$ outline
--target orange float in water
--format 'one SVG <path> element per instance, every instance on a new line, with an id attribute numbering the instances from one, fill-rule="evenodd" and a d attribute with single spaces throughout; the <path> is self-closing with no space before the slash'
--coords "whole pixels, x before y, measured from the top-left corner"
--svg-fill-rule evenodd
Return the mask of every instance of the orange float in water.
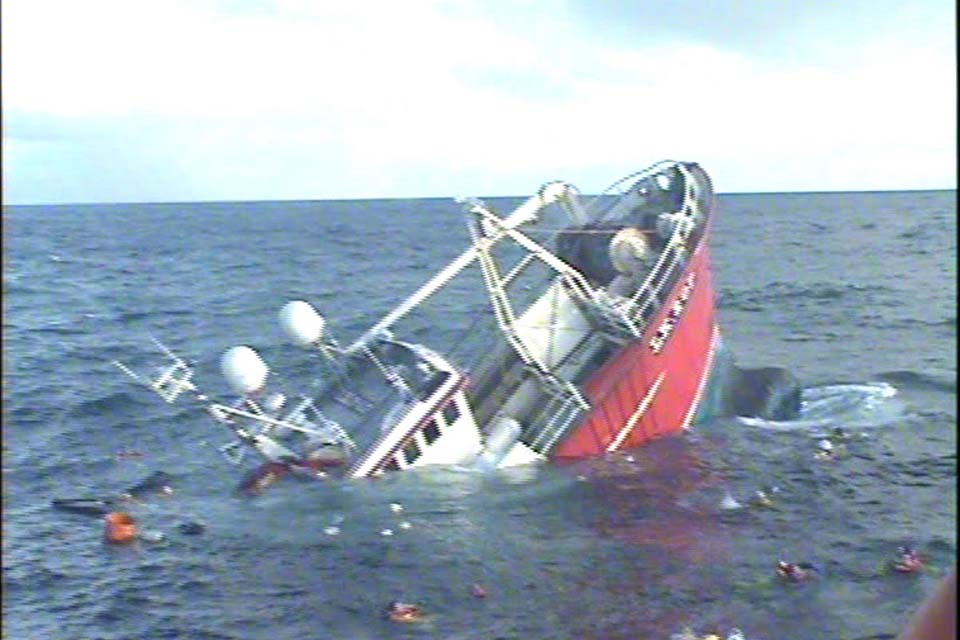
<path id="1" fill-rule="evenodd" d="M 105 520 L 106 524 L 104 534 L 104 538 L 106 542 L 117 544 L 123 544 L 132 542 L 137 537 L 137 529 L 135 521 L 130 515 L 124 512 L 111 512 L 105 516 Z"/>

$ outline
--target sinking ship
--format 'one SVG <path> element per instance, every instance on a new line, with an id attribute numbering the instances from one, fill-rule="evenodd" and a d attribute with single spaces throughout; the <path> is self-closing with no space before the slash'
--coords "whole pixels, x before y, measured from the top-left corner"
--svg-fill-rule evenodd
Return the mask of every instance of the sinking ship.
<path id="1" fill-rule="evenodd" d="M 156 377 L 144 377 L 117 361 L 125 373 L 171 403 L 184 396 L 202 405 L 213 420 L 234 435 L 221 451 L 238 465 L 249 450 L 264 460 L 248 486 L 257 487 L 285 473 L 363 478 L 435 464 L 474 465 L 490 469 L 548 461 L 573 460 L 636 447 L 709 418 L 717 409 L 717 354 L 720 349 L 709 246 L 715 195 L 708 175 L 697 163 L 664 161 L 619 180 L 598 196 L 586 197 L 568 182 L 549 182 L 505 216 L 480 199 L 458 200 L 467 219 L 470 242 L 463 252 L 352 342 L 336 340 L 324 319 L 306 300 L 289 301 L 279 312 L 280 325 L 293 343 L 314 351 L 319 381 L 295 401 L 268 389 L 269 367 L 250 346 L 237 346 L 223 354 L 220 368 L 238 398 L 229 402 L 213 400 L 198 389 L 191 365 L 158 341 L 170 362 Z M 455 354 L 403 338 L 396 326 L 467 271 L 479 272 L 489 325 L 473 353 Z"/>

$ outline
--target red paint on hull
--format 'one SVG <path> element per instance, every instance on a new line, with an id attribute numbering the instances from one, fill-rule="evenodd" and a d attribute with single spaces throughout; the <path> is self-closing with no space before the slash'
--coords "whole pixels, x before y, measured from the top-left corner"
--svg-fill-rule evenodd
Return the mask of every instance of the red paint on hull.
<path id="1" fill-rule="evenodd" d="M 709 378 L 716 329 L 715 298 L 711 274 L 708 241 L 708 226 L 689 264 L 649 326 L 642 339 L 626 345 L 606 362 L 583 386 L 592 408 L 579 425 L 562 442 L 553 453 L 553 458 L 580 458 L 600 454 L 612 450 L 635 447 L 662 436 L 680 431 L 692 419 Z M 661 351 L 656 354 L 649 344 L 692 275 L 693 285 L 683 310 Z"/>

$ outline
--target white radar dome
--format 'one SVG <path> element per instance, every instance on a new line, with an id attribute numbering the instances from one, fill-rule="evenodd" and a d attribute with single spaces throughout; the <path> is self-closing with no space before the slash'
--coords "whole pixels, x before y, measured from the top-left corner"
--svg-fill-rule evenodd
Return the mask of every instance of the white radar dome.
<path id="1" fill-rule="evenodd" d="M 279 316 L 281 327 L 290 340 L 299 346 L 308 346 L 317 342 L 323 334 L 325 321 L 308 302 L 298 300 L 289 302 L 281 309 Z"/>
<path id="2" fill-rule="evenodd" d="M 268 367 L 257 353 L 252 348 L 244 346 L 236 346 L 227 350 L 220 359 L 221 370 L 228 383 L 235 392 L 245 395 L 258 391 L 264 387 L 268 371 Z"/>
<path id="3" fill-rule="evenodd" d="M 609 247 L 609 254 L 612 263 L 617 272 L 627 275 L 638 274 L 643 271 L 651 256 L 650 246 L 646 237 L 640 230 L 633 228 L 624 228 L 617 232 L 611 240 Z"/>

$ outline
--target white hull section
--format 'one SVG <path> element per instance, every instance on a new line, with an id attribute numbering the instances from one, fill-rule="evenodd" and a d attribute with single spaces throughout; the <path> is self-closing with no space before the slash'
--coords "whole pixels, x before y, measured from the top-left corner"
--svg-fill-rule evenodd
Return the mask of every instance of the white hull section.
<path id="1" fill-rule="evenodd" d="M 591 330 L 588 320 L 580 311 L 562 285 L 559 279 L 555 279 L 546 292 L 531 305 L 514 324 L 518 337 L 522 342 L 530 355 L 546 369 L 554 369 L 580 342 Z"/>
<path id="2" fill-rule="evenodd" d="M 451 424 L 441 428 L 441 434 L 430 446 L 426 446 L 424 431 L 418 432 L 417 436 L 423 444 L 423 454 L 410 466 L 417 467 L 435 464 L 462 464 L 474 459 L 482 450 L 481 437 L 463 392 L 458 392 L 454 400 L 461 412 L 461 416 Z"/>
<path id="3" fill-rule="evenodd" d="M 402 470 L 430 464 L 458 464 L 474 459 L 481 449 L 480 434 L 462 389 L 452 392 L 461 382 L 459 375 L 452 375 L 434 395 L 434 398 L 453 397 L 441 410 L 437 404 L 417 402 L 407 410 L 406 415 L 375 444 L 367 455 L 349 473 L 350 477 L 359 478 L 378 474 L 389 469 Z"/>
<path id="4" fill-rule="evenodd" d="M 546 461 L 546 457 L 534 451 L 522 443 L 516 443 L 499 463 L 496 468 L 506 468 L 531 464 Z"/>

